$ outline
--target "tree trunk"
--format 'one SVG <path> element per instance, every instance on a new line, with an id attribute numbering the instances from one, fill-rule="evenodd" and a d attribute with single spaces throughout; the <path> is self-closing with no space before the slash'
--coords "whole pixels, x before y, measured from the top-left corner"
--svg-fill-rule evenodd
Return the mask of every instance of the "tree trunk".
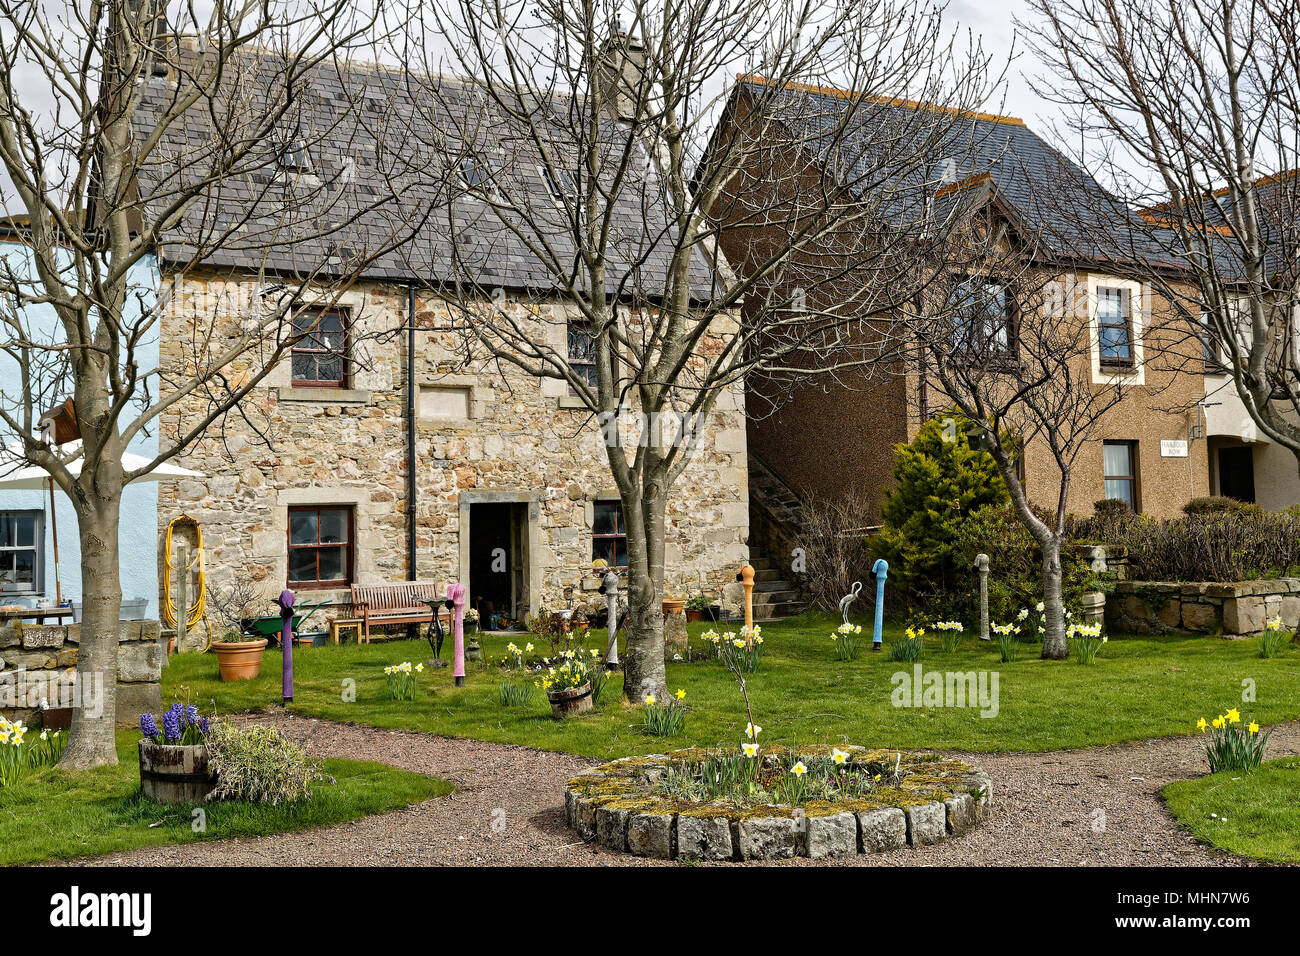
<path id="1" fill-rule="evenodd" d="M 79 769 L 118 763 L 115 740 L 118 637 L 121 594 L 118 554 L 120 486 L 114 494 L 94 495 L 93 510 L 77 509 L 81 558 L 83 613 L 81 618 L 76 675 L 78 694 L 73 712 L 68 747 L 59 764 L 64 768 Z"/>
<path id="2" fill-rule="evenodd" d="M 1042 659 L 1064 659 L 1068 657 L 1069 649 L 1065 633 L 1062 591 L 1062 572 L 1060 556 L 1060 535 L 1051 534 L 1041 544 L 1043 558 L 1042 563 L 1043 593 L 1045 621 L 1045 632 L 1043 638 Z"/>
<path id="3" fill-rule="evenodd" d="M 644 493 L 637 502 L 624 501 L 624 515 L 637 515 L 639 520 L 628 520 L 628 615 L 627 648 L 624 676 L 624 694 L 629 701 L 639 703 L 650 693 L 666 700 L 666 675 L 664 661 L 664 620 L 662 606 L 664 571 L 664 538 L 665 500 L 661 493 Z"/>

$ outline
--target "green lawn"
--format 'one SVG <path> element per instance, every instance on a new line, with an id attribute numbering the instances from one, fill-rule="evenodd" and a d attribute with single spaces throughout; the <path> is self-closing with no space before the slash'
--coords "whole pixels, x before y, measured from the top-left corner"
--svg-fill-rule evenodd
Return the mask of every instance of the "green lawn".
<path id="1" fill-rule="evenodd" d="M 1170 784 L 1163 788 L 1162 794 L 1170 811 L 1197 839 L 1231 853 L 1279 863 L 1300 863 L 1300 772 L 1300 757 L 1289 757 L 1264 763 L 1255 773 L 1244 775 L 1225 772 Z"/>
<path id="2" fill-rule="evenodd" d="M 960 650 L 948 656 L 932 640 L 922 661 L 926 670 L 995 671 L 999 673 L 999 714 L 982 719 L 977 709 L 892 707 L 890 675 L 912 668 L 866 651 L 854 662 L 834 661 L 829 635 L 834 622 L 826 615 L 808 615 L 764 628 L 766 657 L 749 684 L 757 719 L 770 743 L 827 743 L 845 741 L 875 746 L 925 747 L 995 751 L 1045 751 L 1188 733 L 1200 715 L 1235 705 L 1264 724 L 1300 717 L 1300 652 L 1291 646 L 1274 659 L 1259 659 L 1254 641 L 1230 642 L 1202 636 L 1113 639 L 1093 666 L 1039 660 L 1037 645 L 1024 645 L 1024 659 L 1001 665 L 996 649 L 967 635 Z M 503 670 L 471 662 L 465 688 L 454 688 L 448 668 L 424 672 L 415 702 L 396 703 L 385 696 L 383 665 L 429 658 L 426 642 L 396 641 L 392 643 L 303 649 L 295 653 L 295 712 L 330 719 L 517 744 L 602 758 L 659 751 L 671 747 L 736 741 L 746 722 L 741 698 L 731 678 L 717 661 L 669 664 L 669 690 L 685 689 L 691 710 L 684 736 L 667 740 L 645 736 L 639 729 L 640 709 L 621 702 L 621 677 L 614 676 L 595 715 L 565 722 L 554 721 L 540 690 L 525 707 L 505 708 L 498 701 Z M 206 712 L 212 701 L 220 713 L 279 706 L 281 666 L 278 652 L 270 652 L 258 680 L 221 684 L 213 656 L 177 656 L 164 671 L 165 698 L 183 684 Z M 500 658 L 510 637 L 485 637 L 488 654 Z M 1257 704 L 1241 704 L 1242 680 L 1254 680 Z M 591 646 L 602 644 L 603 632 L 595 632 Z M 707 628 L 691 624 L 693 638 Z M 354 686 L 355 702 L 345 699 Z"/>
<path id="3" fill-rule="evenodd" d="M 320 767 L 336 779 L 336 784 L 317 783 L 309 800 L 289 805 L 274 806 L 219 802 L 203 805 L 207 830 L 195 833 L 193 807 L 161 805 L 140 796 L 137 751 L 138 731 L 122 730 L 117 737 L 119 765 L 73 774 L 52 768 L 0 790 L 0 865 L 11 865 L 103 854 L 142 847 L 268 834 L 349 821 L 444 795 L 455 788 L 445 781 L 373 763 L 344 760 L 323 760 Z"/>

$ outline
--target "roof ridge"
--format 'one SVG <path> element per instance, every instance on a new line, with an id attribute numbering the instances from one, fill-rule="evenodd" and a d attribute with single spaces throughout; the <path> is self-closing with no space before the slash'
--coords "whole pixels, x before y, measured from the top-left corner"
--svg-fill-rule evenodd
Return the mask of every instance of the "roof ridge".
<path id="1" fill-rule="evenodd" d="M 929 110 L 962 117 L 968 117 L 977 121 L 1025 127 L 1027 123 L 1023 119 L 1006 115 L 958 109 L 928 102 L 859 92 L 828 86 L 791 81 L 785 82 L 783 89 L 811 94 L 843 98 L 861 97 L 874 103 L 901 108 Z M 738 82 L 767 86 L 773 82 L 757 74 L 737 73 Z"/>

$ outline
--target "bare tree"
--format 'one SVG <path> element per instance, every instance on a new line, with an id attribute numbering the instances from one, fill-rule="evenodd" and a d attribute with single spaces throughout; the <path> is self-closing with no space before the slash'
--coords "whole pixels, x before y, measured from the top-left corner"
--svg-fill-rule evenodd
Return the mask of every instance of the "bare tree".
<path id="1" fill-rule="evenodd" d="M 1202 325 L 1207 357 L 1226 366 L 1247 411 L 1263 434 L 1300 456 L 1300 235 L 1297 231 L 1300 192 L 1300 5 L 1294 0 L 1168 0 L 1154 4 L 1132 0 L 1030 0 L 1037 17 L 1025 27 L 1054 76 L 1038 85 L 1041 93 L 1076 108 L 1078 133 L 1100 168 L 1108 168 L 1127 202 L 1145 210 L 1145 229 L 1134 235 L 1134 262 L 1144 268 L 1144 277 L 1176 306 L 1184 330 Z M 1190 351 L 1200 366 L 1200 347 Z"/>
<path id="2" fill-rule="evenodd" d="M 63 765 L 77 769 L 113 762 L 119 604 L 118 525 L 122 489 L 218 426 L 298 342 L 319 332 L 298 306 L 334 300 L 368 263 L 400 243 L 420 217 L 421 203 L 405 191 L 417 177 L 386 149 L 384 131 L 356 121 L 361 106 L 340 111 L 317 94 L 312 80 L 375 38 L 377 9 L 360 15 L 348 0 L 213 0 L 205 17 L 192 4 L 174 4 L 169 26 L 161 0 L 97 0 L 88 4 L 0 0 L 0 159 L 9 182 L 1 197 L 7 214 L 19 219 L 21 255 L 10 255 L 0 278 L 2 349 L 21 371 L 21 387 L 0 404 L 0 422 L 20 443 L 22 459 L 46 468 L 77 514 L 85 608 L 77 666 L 77 681 L 102 679 L 104 707 L 98 718 L 76 710 Z M 165 267 L 178 275 L 200 264 L 252 258 L 262 291 L 227 315 L 192 315 L 192 331 L 174 367 L 148 367 L 141 355 L 175 301 L 153 282 L 140 282 L 166 244 Z M 68 391 L 74 400 L 81 445 L 60 447 L 35 430 L 42 411 Z M 141 434 L 163 432 L 163 417 L 183 409 L 178 429 L 161 435 L 157 454 L 140 468 L 123 468 L 122 453 Z M 349 188 L 349 155 L 388 173 L 384 195 L 361 195 Z M 309 157 L 333 159 L 311 168 Z M 346 229 L 348 246 L 334 241 Z"/>
<path id="3" fill-rule="evenodd" d="M 698 453 L 720 399 L 756 369 L 787 378 L 868 368 L 881 350 L 858 337 L 869 316 L 886 314 L 910 284 L 905 252 L 920 214 L 906 202 L 926 175 L 927 146 L 987 95 L 986 57 L 953 41 L 936 9 L 908 0 L 793 3 L 782 0 L 743 0 L 737 3 L 570 0 L 514 1 L 441 0 L 420 27 L 445 39 L 452 71 L 477 78 L 472 112 L 433 84 L 427 100 L 444 121 L 434 146 L 467 173 L 463 188 L 480 203 L 471 228 L 461 219 L 447 222 L 456 243 L 454 313 L 467 356 L 486 356 L 565 383 L 602 430 L 628 533 L 629 637 L 624 687 L 628 697 L 664 690 L 662 611 L 666 509 L 675 482 Z M 509 252 L 535 263 L 534 294 L 512 301 L 484 277 L 485 265 Z M 871 126 L 860 120 L 888 109 L 893 121 L 851 165 L 838 147 Z M 800 105 L 786 87 L 793 83 L 835 83 L 835 110 Z M 718 245 L 724 229 L 754 232 L 743 269 L 725 261 Z M 819 305 L 818 290 L 848 286 L 858 291 Z M 949 105 L 953 112 L 900 105 L 900 96 Z M 577 341 L 565 340 L 565 314 L 582 326 Z M 559 314 L 535 307 L 556 298 L 565 305 Z M 827 254 L 832 240 L 856 255 Z M 428 73 L 443 65 L 424 51 Z"/>
<path id="4" fill-rule="evenodd" d="M 920 376 L 934 384 L 943 400 L 961 412 L 992 456 L 1007 487 L 1014 510 L 1041 550 L 1045 630 L 1042 657 L 1059 659 L 1068 656 L 1063 606 L 1061 549 L 1065 533 L 1071 475 L 1085 449 L 1093 447 L 1104 416 L 1122 400 L 1134 379 L 1128 367 L 1098 383 L 1092 370 L 1099 336 L 1091 327 L 1087 290 L 1048 265 L 1036 235 L 1015 231 L 1001 211 L 989 181 L 978 176 L 968 188 L 987 194 L 971 214 L 961 235 L 954 236 L 931 267 L 945 279 L 931 286 L 908 322 L 918 347 L 916 363 Z M 1036 449 L 1037 490 L 1053 489 L 1053 501 L 1031 501 L 1022 464 L 1029 449 Z M 1123 364 L 1138 368 L 1138 357 L 1129 353 Z"/>

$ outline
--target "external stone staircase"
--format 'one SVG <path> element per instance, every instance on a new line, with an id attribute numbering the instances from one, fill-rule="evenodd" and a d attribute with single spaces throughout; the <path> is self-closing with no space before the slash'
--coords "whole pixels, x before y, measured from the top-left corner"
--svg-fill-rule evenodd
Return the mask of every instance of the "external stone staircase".
<path id="1" fill-rule="evenodd" d="M 784 571 L 764 554 L 756 552 L 751 546 L 750 564 L 755 568 L 755 582 L 753 594 L 753 612 L 756 621 L 776 620 L 800 613 L 807 608 L 807 603 L 803 600 L 798 586 L 787 579 L 788 569 Z"/>
<path id="2" fill-rule="evenodd" d="M 750 564 L 755 568 L 754 611 L 756 620 L 774 620 L 800 613 L 807 608 L 800 584 L 791 567 L 793 549 L 799 546 L 803 524 L 803 506 L 797 495 L 752 453 L 749 458 L 750 516 Z"/>

